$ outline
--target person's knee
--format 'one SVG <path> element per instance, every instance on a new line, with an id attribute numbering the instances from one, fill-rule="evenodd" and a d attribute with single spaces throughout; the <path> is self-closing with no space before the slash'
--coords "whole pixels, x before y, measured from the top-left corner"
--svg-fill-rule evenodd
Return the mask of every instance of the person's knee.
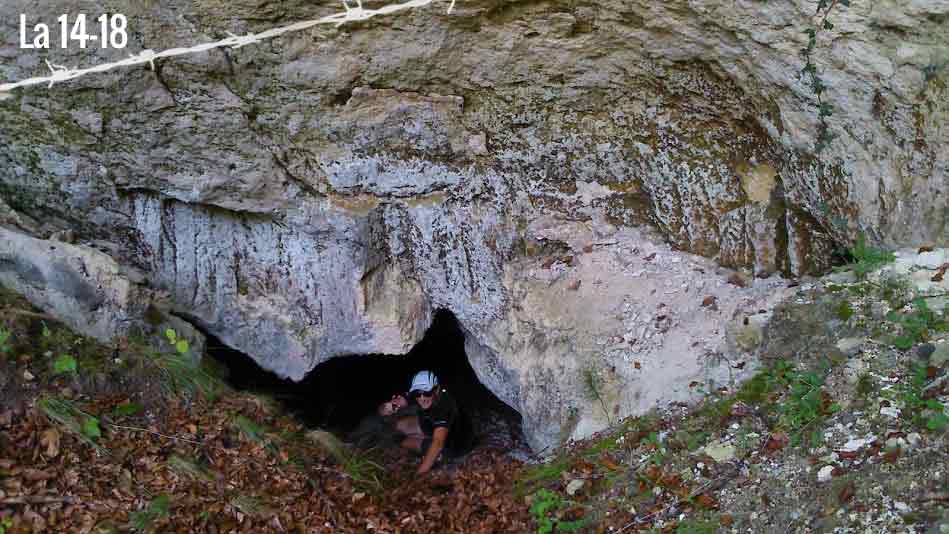
<path id="1" fill-rule="evenodd" d="M 401 445 L 404 448 L 419 452 L 422 448 L 423 439 L 416 436 L 407 436 L 402 440 Z"/>

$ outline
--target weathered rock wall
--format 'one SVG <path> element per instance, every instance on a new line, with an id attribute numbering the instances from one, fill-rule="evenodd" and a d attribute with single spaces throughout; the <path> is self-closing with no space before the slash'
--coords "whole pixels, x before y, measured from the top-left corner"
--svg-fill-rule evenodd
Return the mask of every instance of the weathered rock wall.
<path id="1" fill-rule="evenodd" d="M 352 353 L 404 352 L 421 337 L 435 308 L 451 309 L 466 331 L 469 356 L 483 381 L 522 413 L 535 447 L 586 434 L 613 418 L 643 410 L 658 399 L 689 397 L 688 382 L 705 373 L 728 373 L 721 356 L 737 356 L 723 334 L 731 315 L 768 304 L 778 283 L 770 280 L 738 289 L 710 262 L 658 246 L 660 242 L 759 274 L 819 272 L 827 266 L 833 248 L 862 229 L 884 245 L 946 244 L 948 107 L 949 1 L 890 3 L 858 1 L 832 15 L 836 28 L 822 33 L 815 56 L 836 111 L 828 121 L 838 137 L 816 160 L 812 150 L 818 124 L 811 93 L 797 75 L 813 5 L 808 2 L 503 2 L 460 2 L 451 16 L 437 6 L 354 25 L 289 35 L 263 44 L 158 62 L 158 68 L 117 71 L 18 93 L 0 103 L 0 206 L 2 222 L 41 237 L 67 227 L 117 260 L 146 272 L 143 284 L 169 294 L 171 308 L 281 374 L 297 378 L 330 356 Z M 87 65 L 147 48 L 158 50 L 266 28 L 339 10 L 337 3 L 171 1 L 112 4 L 131 21 L 129 50 L 50 50 L 53 63 Z M 0 5 L 0 77 L 17 80 L 44 71 L 43 56 L 16 49 L 18 13 L 49 21 L 79 4 L 16 0 Z M 609 407 L 584 394 L 584 378 L 592 373 L 602 381 Z M 698 303 L 713 292 L 720 303 L 712 314 Z M 668 259 L 653 264 L 646 249 Z"/>

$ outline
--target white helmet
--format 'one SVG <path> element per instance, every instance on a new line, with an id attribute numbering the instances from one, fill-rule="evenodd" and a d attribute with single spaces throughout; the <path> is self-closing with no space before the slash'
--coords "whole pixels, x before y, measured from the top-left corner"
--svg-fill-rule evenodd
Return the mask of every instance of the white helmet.
<path id="1" fill-rule="evenodd" d="M 436 375 L 430 371 L 419 371 L 413 378 L 409 392 L 420 391 L 429 392 L 439 385 Z"/>

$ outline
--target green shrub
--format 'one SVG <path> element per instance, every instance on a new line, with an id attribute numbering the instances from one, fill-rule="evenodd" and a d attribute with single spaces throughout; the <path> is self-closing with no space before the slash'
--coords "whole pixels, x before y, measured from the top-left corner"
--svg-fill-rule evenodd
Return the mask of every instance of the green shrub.
<path id="1" fill-rule="evenodd" d="M 538 525 L 537 534 L 550 534 L 554 532 L 577 532 L 587 523 L 584 519 L 565 521 L 561 519 L 559 514 L 563 512 L 571 503 L 564 499 L 559 493 L 543 488 L 533 494 L 532 503 L 529 510 Z"/>
<path id="2" fill-rule="evenodd" d="M 892 252 L 887 251 L 873 247 L 867 244 L 865 236 L 861 232 L 858 236 L 853 246 L 847 250 L 854 261 L 843 268 L 846 269 L 852 269 L 858 279 L 864 279 L 866 275 L 878 269 L 887 263 L 894 261 L 895 257 Z"/>
<path id="3" fill-rule="evenodd" d="M 836 310 L 836 314 L 839 319 L 843 321 L 847 321 L 854 315 L 854 311 L 849 301 L 844 300 L 839 303 Z"/>
<path id="4" fill-rule="evenodd" d="M 896 347 L 902 350 L 907 350 L 920 341 L 925 341 L 929 336 L 930 330 L 941 330 L 945 328 L 945 320 L 940 320 L 933 311 L 929 309 L 924 298 L 918 298 L 913 301 L 913 311 L 906 313 L 894 310 L 887 314 L 887 319 L 900 327 L 900 334 L 891 339 L 891 343 Z"/>
<path id="5" fill-rule="evenodd" d="M 12 346 L 10 345 L 10 341 L 13 335 L 8 331 L 0 327 L 0 355 L 4 355 L 9 354 L 12 350 Z"/>
<path id="6" fill-rule="evenodd" d="M 910 368 L 910 377 L 908 382 L 902 383 L 899 389 L 900 400 L 903 404 L 903 410 L 911 416 L 914 423 L 918 426 L 936 432 L 944 430 L 949 426 L 949 418 L 945 413 L 945 407 L 938 399 L 923 399 L 923 390 L 928 381 L 926 365 L 919 363 L 913 363 Z"/>
<path id="7" fill-rule="evenodd" d="M 77 361 L 72 355 L 62 355 L 53 360 L 53 374 L 60 374 L 73 373 L 77 372 Z"/>
<path id="8" fill-rule="evenodd" d="M 878 288 L 879 298 L 889 303 L 892 308 L 897 309 L 902 307 L 913 298 L 914 286 L 911 280 L 904 275 L 891 274 L 880 278 Z"/>
<path id="9" fill-rule="evenodd" d="M 787 394 L 779 407 L 779 425 L 787 431 L 793 445 L 800 445 L 804 437 L 808 437 L 811 446 L 818 446 L 823 437 L 820 428 L 820 421 L 837 411 L 839 407 L 836 403 L 832 403 L 823 388 L 829 369 L 828 365 L 818 371 L 788 371 L 782 375 L 782 379 L 788 386 Z"/>

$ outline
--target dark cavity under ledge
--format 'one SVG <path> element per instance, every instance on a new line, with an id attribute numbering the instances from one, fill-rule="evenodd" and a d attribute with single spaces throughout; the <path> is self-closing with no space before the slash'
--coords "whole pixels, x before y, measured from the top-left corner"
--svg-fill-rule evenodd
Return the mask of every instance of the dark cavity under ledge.
<path id="1" fill-rule="evenodd" d="M 420 342 L 405 355 L 368 354 L 335 357 L 317 366 L 300 382 L 284 379 L 262 368 L 248 356 L 225 346 L 213 336 L 208 336 L 208 354 L 228 369 L 228 382 L 236 389 L 271 395 L 308 425 L 344 434 L 352 430 L 364 416 L 374 412 L 377 406 L 395 394 L 408 390 L 413 375 L 421 369 L 431 370 L 437 375 L 443 387 L 452 394 L 465 414 L 471 419 L 480 444 L 498 443 L 504 447 L 527 451 L 527 446 L 522 434 L 520 414 L 500 400 L 478 380 L 464 350 L 464 334 L 455 317 L 449 311 L 441 310 L 435 314 L 432 324 Z"/>

